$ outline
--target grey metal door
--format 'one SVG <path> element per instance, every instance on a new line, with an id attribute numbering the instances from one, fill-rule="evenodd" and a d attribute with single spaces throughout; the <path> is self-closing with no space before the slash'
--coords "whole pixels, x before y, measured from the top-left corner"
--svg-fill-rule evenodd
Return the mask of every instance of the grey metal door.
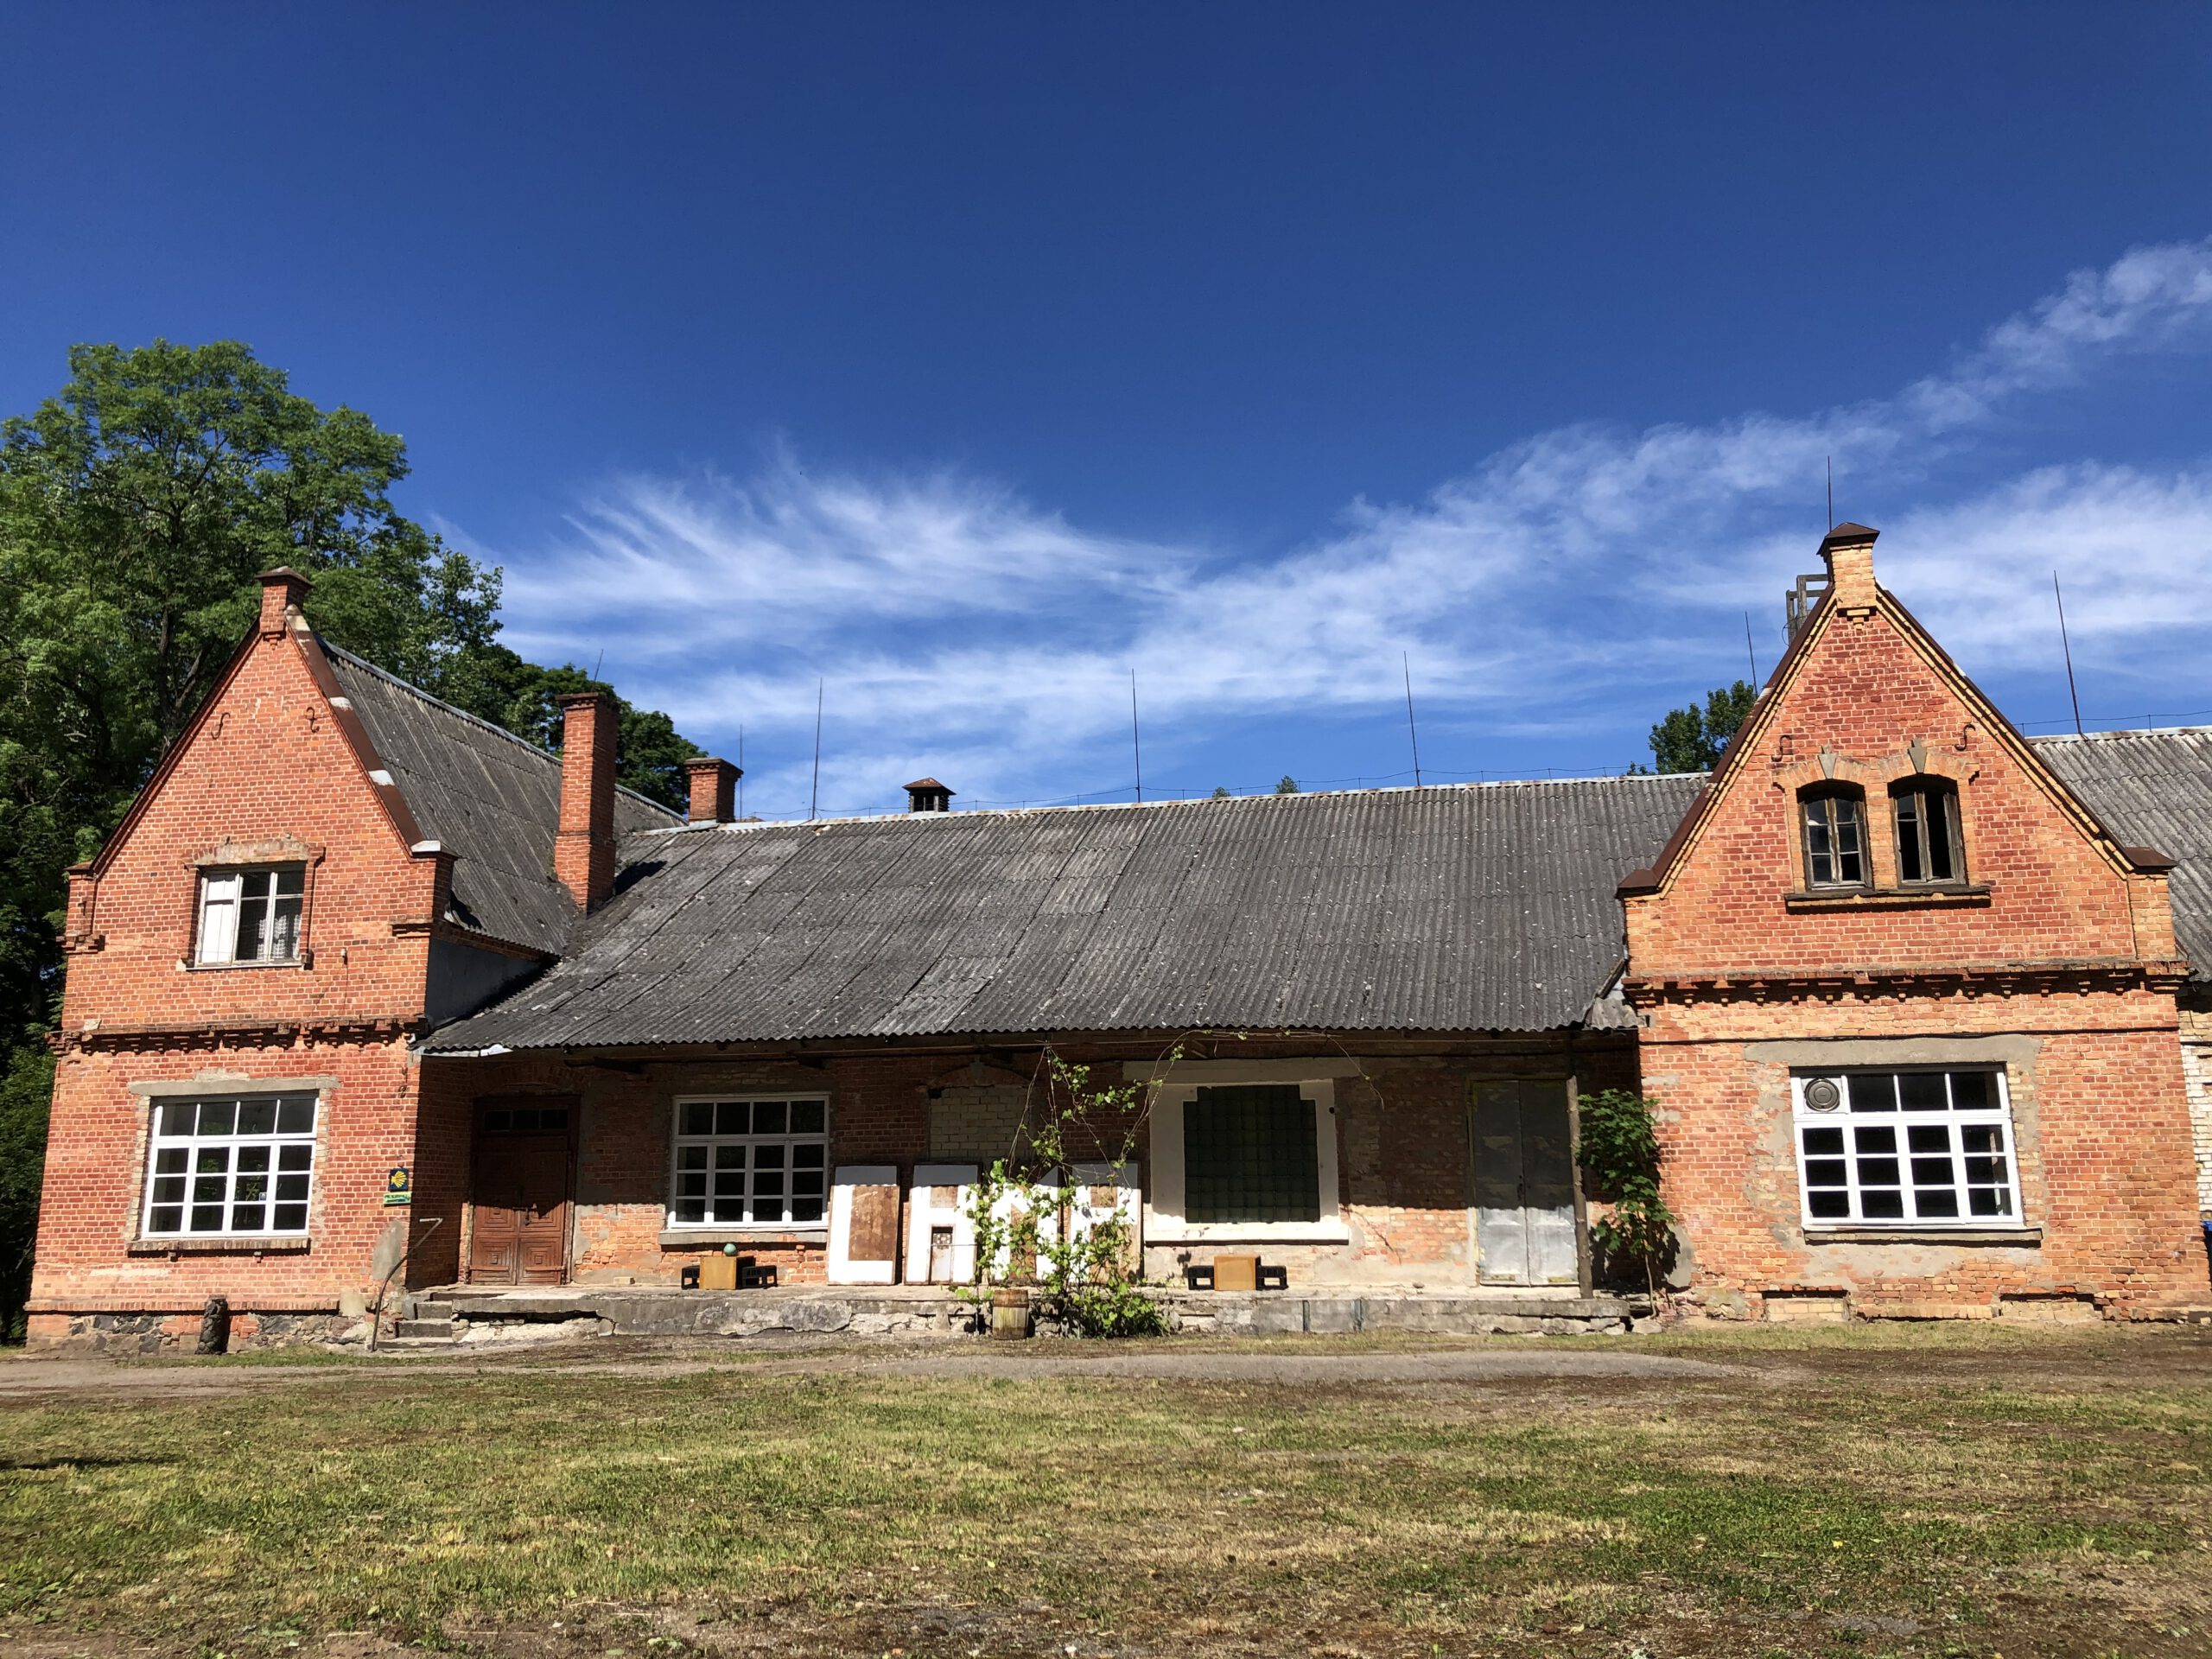
<path id="1" fill-rule="evenodd" d="M 1527 1285 L 1576 1284 L 1580 1281 L 1567 1085 L 1560 1081 L 1510 1080 L 1474 1084 L 1470 1122 L 1479 1280 L 1485 1283 Z"/>

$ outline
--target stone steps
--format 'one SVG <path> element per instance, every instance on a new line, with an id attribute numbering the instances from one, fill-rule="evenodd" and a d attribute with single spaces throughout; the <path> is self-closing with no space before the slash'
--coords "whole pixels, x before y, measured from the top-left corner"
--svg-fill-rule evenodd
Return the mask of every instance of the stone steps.
<path id="1" fill-rule="evenodd" d="M 384 1352 L 446 1352 L 459 1348 L 460 1326 L 451 1317 L 410 1317 L 398 1319 L 391 1333 L 380 1338 L 378 1351 Z"/>

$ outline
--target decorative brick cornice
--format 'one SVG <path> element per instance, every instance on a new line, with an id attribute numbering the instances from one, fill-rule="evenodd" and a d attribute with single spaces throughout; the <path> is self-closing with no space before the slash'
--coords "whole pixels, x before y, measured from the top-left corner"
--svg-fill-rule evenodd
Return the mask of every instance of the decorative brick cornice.
<path id="1" fill-rule="evenodd" d="M 382 1044 L 420 1035 L 429 1026 L 421 1016 L 384 1016 L 345 1020 L 301 1019 L 229 1024 L 181 1023 L 102 1024 L 50 1033 L 46 1040 L 54 1053 L 125 1052 L 149 1052 L 251 1048 L 284 1048 L 319 1044 Z"/>
<path id="2" fill-rule="evenodd" d="M 1629 974 L 1622 982 L 1623 995 L 1636 1008 L 1692 1002 L 1779 1003 L 1941 997 L 1995 998 L 2145 990 L 2171 995 L 2182 987 L 2190 969 L 2184 961 L 2144 961 L 2123 958 L 1970 965 L 1719 971 L 1648 976 Z"/>

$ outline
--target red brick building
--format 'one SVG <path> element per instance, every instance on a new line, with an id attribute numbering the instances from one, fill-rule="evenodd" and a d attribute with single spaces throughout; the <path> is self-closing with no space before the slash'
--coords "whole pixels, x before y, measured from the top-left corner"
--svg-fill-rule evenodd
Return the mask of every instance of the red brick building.
<path id="1" fill-rule="evenodd" d="M 149 1343 L 177 1334 L 220 1292 L 262 1339 L 355 1330 L 382 1285 L 662 1283 L 728 1244 L 799 1281 L 925 1281 L 964 1269 L 961 1188 L 1015 1145 L 1045 1049 L 1160 1084 L 1134 1166 L 1077 1174 L 1138 1217 L 1155 1272 L 1255 1246 L 1304 1286 L 1588 1287 L 1586 1202 L 1571 1167 L 1577 1095 L 1637 1086 L 1658 1100 L 1683 1305 L 1726 1316 L 2169 1314 L 2212 1301 L 2198 1221 L 2211 1203 L 2212 918 L 2212 743 L 2198 732 L 2026 741 L 1872 577 L 1872 532 L 1843 525 L 1823 543 L 1829 582 L 1713 778 L 1637 778 L 1012 812 L 951 812 L 936 785 L 905 816 L 808 824 L 731 823 L 732 767 L 696 762 L 688 821 L 614 787 L 612 707 L 577 699 L 558 758 L 435 702 L 314 636 L 303 578 L 270 573 L 259 626 L 99 859 L 72 874 L 67 993 L 32 1309 L 33 1337 Z"/>

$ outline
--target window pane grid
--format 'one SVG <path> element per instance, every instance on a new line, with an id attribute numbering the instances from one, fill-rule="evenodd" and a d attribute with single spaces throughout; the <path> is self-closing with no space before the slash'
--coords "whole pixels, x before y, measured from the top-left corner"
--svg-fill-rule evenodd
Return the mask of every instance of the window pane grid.
<path id="1" fill-rule="evenodd" d="M 1184 1112 L 1185 1214 L 1190 1223 L 1314 1222 L 1320 1218 L 1315 1106 L 1296 1084 L 1198 1089 Z"/>
<path id="2" fill-rule="evenodd" d="M 1872 1072 L 1798 1081 L 1796 1114 L 1804 1218 L 1810 1224 L 2018 1225 L 2019 1208 L 2009 1116 L 2000 1072 L 1980 1071 Z"/>
<path id="3" fill-rule="evenodd" d="M 167 1100 L 155 1109 L 143 1230 L 146 1236 L 252 1236 L 307 1232 L 313 1171 L 316 1098 L 313 1096 Z"/>
<path id="4" fill-rule="evenodd" d="M 671 1226 L 814 1225 L 824 1219 L 827 1204 L 826 1099 L 818 1098 L 688 1100 L 677 1102 L 669 1219 Z"/>

